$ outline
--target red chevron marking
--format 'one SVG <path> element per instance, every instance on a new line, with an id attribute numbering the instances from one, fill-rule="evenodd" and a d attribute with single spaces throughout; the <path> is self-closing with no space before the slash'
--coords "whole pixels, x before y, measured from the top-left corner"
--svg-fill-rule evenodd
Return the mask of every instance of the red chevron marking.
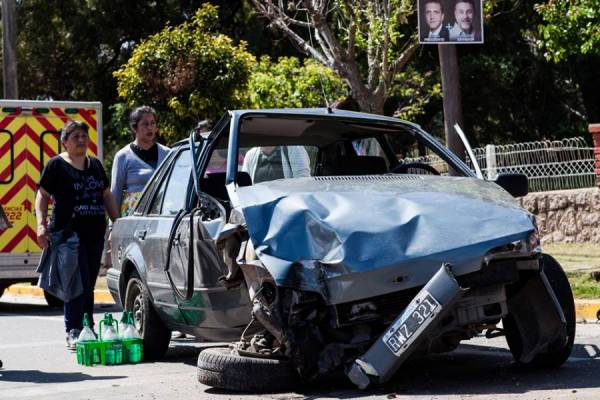
<path id="1" fill-rule="evenodd" d="M 27 199 L 23 201 L 23 206 L 28 212 L 32 212 L 32 203 Z"/>
<path id="2" fill-rule="evenodd" d="M 6 129 L 7 126 L 15 119 L 16 115 L 14 114 L 10 114 L 10 115 L 6 117 L 0 121 L 0 129 Z"/>
<path id="3" fill-rule="evenodd" d="M 92 116 L 92 112 L 96 110 L 94 110 L 78 109 L 79 113 L 82 117 L 88 124 L 89 126 L 95 130 L 97 129 L 97 125 L 96 121 Z"/>
<path id="4" fill-rule="evenodd" d="M 20 164 L 26 160 L 30 162 L 36 170 L 40 170 L 40 164 L 36 157 L 32 154 L 26 149 L 18 154 L 13 163 L 14 169 L 15 171 L 20 165 Z M 4 180 L 8 178 L 11 169 L 9 164 L 5 170 L 0 173 L 0 180 Z"/>
<path id="5" fill-rule="evenodd" d="M 68 121 L 72 119 L 64 113 L 60 108 L 51 108 L 52 112 L 59 117 L 62 121 L 66 123 Z M 85 119 L 89 126 L 96 130 L 96 122 L 88 113 L 82 114 L 82 110 L 80 108 L 78 111 L 81 116 Z M 97 145 L 90 141 L 89 143 L 89 147 L 93 154 L 97 156 L 98 152 Z"/>
<path id="6" fill-rule="evenodd" d="M 8 192 L 0 199 L 0 203 L 4 204 L 8 204 L 8 203 L 23 187 L 27 185 L 33 190 L 37 190 L 37 186 L 29 176 L 24 175 L 18 182 L 14 184 Z"/>
<path id="7" fill-rule="evenodd" d="M 58 131 L 58 129 L 51 124 L 43 115 L 39 114 L 35 114 L 35 117 L 38 122 L 48 131 Z"/>
<path id="8" fill-rule="evenodd" d="M 62 120 L 63 123 L 65 123 L 71 120 L 60 108 L 50 108 L 51 111 Z"/>
<path id="9" fill-rule="evenodd" d="M 31 238 L 35 243 L 37 240 L 37 235 L 29 225 L 26 225 L 14 236 L 12 240 L 11 239 L 4 248 L 0 250 L 1 253 L 8 253 L 12 251 L 23 239 L 27 237 Z"/>

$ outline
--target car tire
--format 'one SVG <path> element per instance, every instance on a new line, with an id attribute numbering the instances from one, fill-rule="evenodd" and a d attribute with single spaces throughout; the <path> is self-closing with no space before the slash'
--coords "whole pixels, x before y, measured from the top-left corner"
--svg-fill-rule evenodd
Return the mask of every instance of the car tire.
<path id="1" fill-rule="evenodd" d="M 222 348 L 209 348 L 200 352 L 198 359 L 198 381 L 205 385 L 220 389 L 245 392 L 278 392 L 291 389 L 299 382 L 299 377 L 294 369 L 290 360 L 252 357 L 238 354 L 234 349 L 220 347 Z"/>
<path id="2" fill-rule="evenodd" d="M 550 346 L 545 353 L 538 354 L 529 363 L 519 363 L 523 365 L 545 368 L 555 368 L 559 367 L 567 360 L 571 353 L 573 347 L 576 327 L 576 317 L 574 300 L 571 288 L 566 275 L 559 263 L 551 256 L 544 254 L 541 260 L 543 270 L 560 304 L 566 319 L 566 327 L 568 338 L 567 343 L 555 343 Z M 520 336 L 515 323 L 510 315 L 503 319 L 503 323 L 506 334 L 506 339 L 510 350 L 516 360 L 520 358 L 522 347 Z"/>
<path id="3" fill-rule="evenodd" d="M 133 272 L 128 282 L 125 295 L 125 310 L 133 312 L 135 326 L 139 332 L 143 340 L 145 359 L 154 360 L 163 358 L 168 349 L 171 336 L 171 332 L 165 325 L 154 308 L 147 289 L 141 280 L 138 274 Z"/>
<path id="4" fill-rule="evenodd" d="M 43 291 L 44 297 L 49 307 L 54 308 L 61 308 L 64 306 L 64 302 L 60 299 L 51 294 L 45 290 Z"/>

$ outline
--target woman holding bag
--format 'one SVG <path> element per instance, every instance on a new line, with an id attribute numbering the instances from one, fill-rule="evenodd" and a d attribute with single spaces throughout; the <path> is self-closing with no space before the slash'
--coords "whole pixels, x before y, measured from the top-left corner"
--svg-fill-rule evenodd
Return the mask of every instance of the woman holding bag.
<path id="1" fill-rule="evenodd" d="M 93 322 L 93 291 L 99 270 L 106 226 L 105 216 L 106 211 L 112 221 L 118 218 L 118 211 L 113 197 L 110 191 L 108 179 L 102 165 L 98 159 L 87 155 L 89 141 L 88 126 L 79 121 L 68 121 L 61 132 L 60 139 L 66 151 L 50 159 L 42 172 L 36 197 L 37 241 L 41 248 L 48 248 L 50 235 L 61 230 L 74 231 L 79 238 L 78 257 L 78 265 L 84 292 L 79 296 L 64 303 L 64 317 L 67 336 L 67 347 L 74 349 L 76 340 L 83 323 L 83 314 L 88 313 Z M 54 204 L 50 224 L 46 224 L 49 198 L 52 197 Z"/>

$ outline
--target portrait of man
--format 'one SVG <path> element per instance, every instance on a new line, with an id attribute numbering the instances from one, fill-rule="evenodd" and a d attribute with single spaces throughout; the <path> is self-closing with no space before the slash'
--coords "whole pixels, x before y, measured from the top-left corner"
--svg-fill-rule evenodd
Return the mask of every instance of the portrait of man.
<path id="1" fill-rule="evenodd" d="M 476 16 L 480 21 L 480 18 L 477 13 L 474 0 L 456 0 L 454 4 L 454 16 L 455 22 L 449 31 L 449 37 L 450 41 L 462 42 L 467 41 L 472 41 L 481 42 L 481 29 L 475 24 Z"/>
<path id="2" fill-rule="evenodd" d="M 424 0 L 423 14 L 426 26 L 426 29 L 422 29 L 421 39 L 425 42 L 443 42 L 449 40 L 449 31 L 444 25 L 444 7 L 441 0 Z"/>

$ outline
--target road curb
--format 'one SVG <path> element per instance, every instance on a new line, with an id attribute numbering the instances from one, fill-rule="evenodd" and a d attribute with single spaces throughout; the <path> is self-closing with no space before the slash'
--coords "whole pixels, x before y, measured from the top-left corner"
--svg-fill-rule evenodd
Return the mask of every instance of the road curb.
<path id="1" fill-rule="evenodd" d="M 600 311 L 600 299 L 575 299 L 576 317 L 578 321 L 593 322 L 598 321 L 598 314 Z M 15 284 L 6 289 L 5 293 L 15 296 L 43 297 L 43 290 L 36 286 L 20 284 Z M 104 303 L 107 304 L 114 304 L 114 300 L 108 290 L 94 290 L 94 302 L 98 304 Z"/>
<path id="2" fill-rule="evenodd" d="M 578 322 L 579 321 L 594 322 L 598 321 L 600 314 L 600 299 L 577 299 L 575 302 L 576 314 Z"/>
<path id="3" fill-rule="evenodd" d="M 30 285 L 19 284 L 15 284 L 7 288 L 4 293 L 14 296 L 43 297 L 44 295 L 42 289 L 36 286 Z M 107 290 L 94 290 L 94 303 L 99 304 L 114 304 L 114 301 L 109 291 Z"/>

